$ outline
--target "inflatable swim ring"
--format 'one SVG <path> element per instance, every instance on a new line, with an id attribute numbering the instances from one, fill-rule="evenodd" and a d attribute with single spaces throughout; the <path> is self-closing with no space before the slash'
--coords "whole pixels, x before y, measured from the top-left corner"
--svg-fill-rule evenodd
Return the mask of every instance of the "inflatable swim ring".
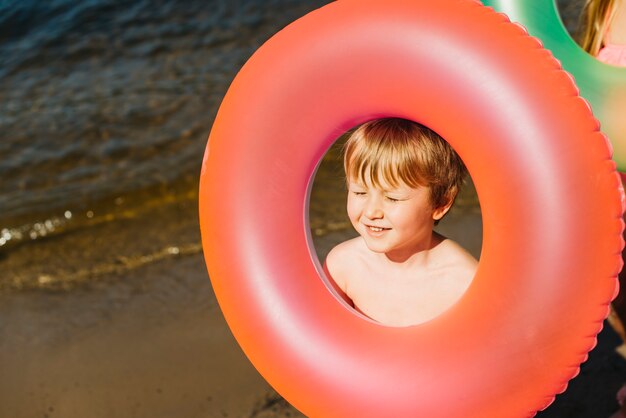
<path id="1" fill-rule="evenodd" d="M 601 123 L 602 129 L 607 135 L 614 148 L 614 158 L 620 171 L 626 171 L 626 68 L 617 67 L 602 63 L 584 51 L 571 37 L 562 23 L 555 0 L 483 0 L 484 4 L 508 15 L 511 20 L 523 24 L 528 30 L 530 34 L 540 39 L 546 48 L 552 51 L 556 58 L 560 60 L 564 69 L 573 75 L 580 89 L 580 93 L 592 106 L 594 113 Z"/>
<path id="2" fill-rule="evenodd" d="M 617 289 L 616 275 L 621 267 L 622 193 L 609 146 L 588 106 L 558 62 L 518 26 L 473 0 L 348 0 L 331 3 L 288 26 L 259 49 L 242 68 L 224 98 L 210 134 L 202 168 L 199 199 L 202 239 L 206 262 L 218 302 L 238 343 L 263 377 L 296 408 L 311 417 L 523 417 L 547 406 L 566 386 L 592 347 Z M 482 256 L 474 282 L 456 305 L 429 322 L 405 328 L 384 327 L 356 313 L 333 291 L 313 250 L 308 223 L 308 197 L 316 166 L 335 139 L 346 130 L 369 119 L 386 116 L 402 117 L 425 124 L 446 138 L 466 162 L 481 202 L 484 223 Z"/>

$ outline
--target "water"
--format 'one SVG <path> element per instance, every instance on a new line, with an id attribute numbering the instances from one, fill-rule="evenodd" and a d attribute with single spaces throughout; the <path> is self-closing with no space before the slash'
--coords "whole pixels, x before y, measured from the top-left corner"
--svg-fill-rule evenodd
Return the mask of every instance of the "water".
<path id="1" fill-rule="evenodd" d="M 324 4 L 324 0 L 94 0 L 4 1 L 0 3 L 0 234 L 0 291 L 39 289 L 63 289 L 112 276 L 120 278 L 129 270 L 153 261 L 201 251 L 197 218 L 197 192 L 199 172 L 206 141 L 220 101 L 239 68 L 265 40 L 295 19 Z M 310 221 L 314 238 L 342 240 L 351 230 L 345 214 L 341 182 L 336 181 L 341 174 L 335 154 L 317 173 L 321 185 L 313 190 Z M 477 200 L 471 193 L 461 199 L 461 210 L 476 218 Z M 559 5 L 570 8 L 579 2 L 561 0 Z"/>
<path id="2" fill-rule="evenodd" d="M 129 2 L 116 0 L 38 2 L 40 1 L 4 2 L 0 8 L 0 55 L 3 59 L 0 75 L 0 199 L 2 227 L 15 226 L 11 220 L 20 219 L 36 213 L 43 222 L 50 215 L 81 209 L 88 210 L 91 202 L 121 196 L 159 184 L 171 184 L 189 175 L 196 177 L 209 130 L 218 105 L 228 85 L 241 65 L 262 42 L 294 18 L 323 3 L 304 1 L 142 1 Z"/>
<path id="3" fill-rule="evenodd" d="M 9 274 L 0 278 L 0 289 L 20 287 L 39 280 L 15 278 L 25 276 L 22 264 L 30 266 L 33 262 L 34 245 L 45 246 L 41 241 L 62 237 L 94 229 L 104 224 L 151 216 L 156 227 L 164 222 L 152 213 L 156 208 L 173 207 L 167 218 L 185 216 L 196 219 L 195 202 L 201 159 L 213 119 L 223 95 L 239 68 L 259 45 L 291 21 L 327 2 L 323 1 L 272 0 L 268 1 L 143 0 L 127 1 L 116 0 L 48 1 L 25 0 L 0 2 L 0 216 L 0 262 L 9 266 Z M 158 253 L 170 247 L 169 237 L 162 236 Z M 49 277 L 63 275 L 40 272 L 36 276 Z M 73 260 L 73 264 L 87 265 L 88 261 Z M 98 240 L 94 239 L 87 244 L 93 248 Z M 15 263 L 20 256 L 28 262 Z"/>

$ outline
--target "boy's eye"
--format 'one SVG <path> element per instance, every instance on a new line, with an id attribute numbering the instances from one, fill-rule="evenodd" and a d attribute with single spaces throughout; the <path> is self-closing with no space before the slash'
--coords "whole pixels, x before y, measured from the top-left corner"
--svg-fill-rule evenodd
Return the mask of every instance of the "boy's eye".
<path id="1" fill-rule="evenodd" d="M 386 199 L 391 202 L 397 202 L 401 200 L 399 199 L 394 198 L 392 197 L 386 196 Z"/>
<path id="2" fill-rule="evenodd" d="M 353 195 L 354 194 L 357 196 L 362 196 L 366 195 L 366 192 L 358 191 L 353 191 Z"/>

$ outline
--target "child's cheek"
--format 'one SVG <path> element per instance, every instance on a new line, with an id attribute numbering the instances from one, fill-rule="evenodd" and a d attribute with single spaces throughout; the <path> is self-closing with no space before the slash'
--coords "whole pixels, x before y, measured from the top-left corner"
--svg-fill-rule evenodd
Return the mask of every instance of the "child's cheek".
<path id="1" fill-rule="evenodd" d="M 348 197 L 346 207 L 348 216 L 353 223 L 358 219 L 358 203 L 353 200 L 355 199 L 349 196 Z"/>

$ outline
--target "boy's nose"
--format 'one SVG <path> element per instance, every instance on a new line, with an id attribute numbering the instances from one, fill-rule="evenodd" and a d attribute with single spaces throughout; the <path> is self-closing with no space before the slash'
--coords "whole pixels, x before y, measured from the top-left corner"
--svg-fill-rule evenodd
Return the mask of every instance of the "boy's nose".
<path id="1" fill-rule="evenodd" d="M 383 212 L 381 207 L 377 199 L 368 199 L 364 212 L 366 217 L 370 219 L 378 219 L 383 217 Z"/>

